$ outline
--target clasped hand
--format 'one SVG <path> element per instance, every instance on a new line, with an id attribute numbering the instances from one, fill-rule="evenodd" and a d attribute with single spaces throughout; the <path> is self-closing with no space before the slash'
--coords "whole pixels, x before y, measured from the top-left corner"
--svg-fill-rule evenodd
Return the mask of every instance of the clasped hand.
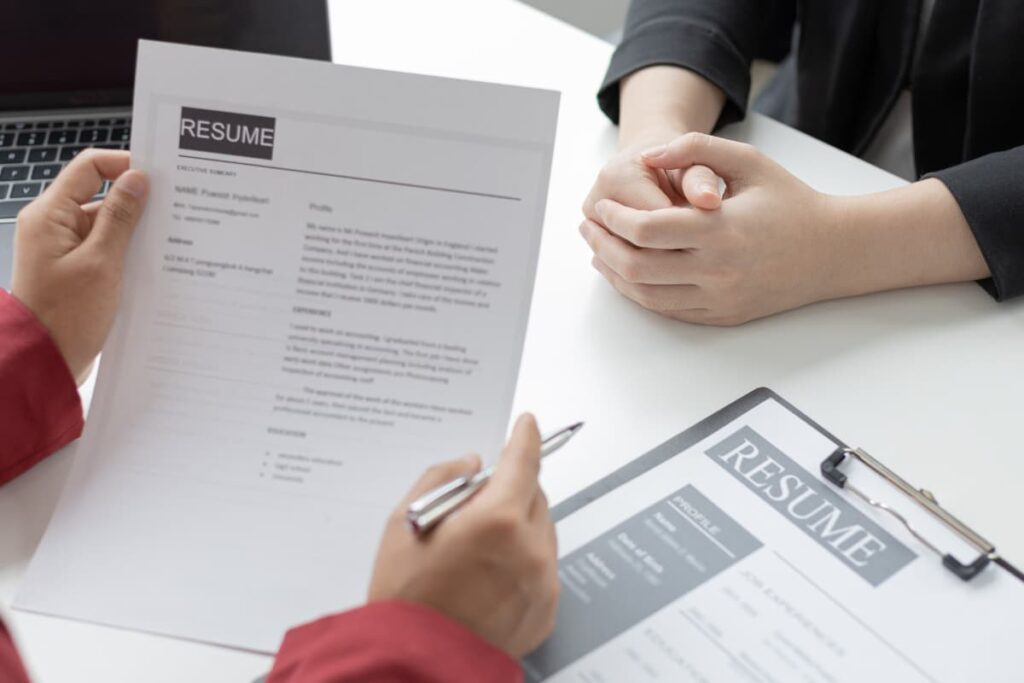
<path id="1" fill-rule="evenodd" d="M 586 202 L 580 231 L 593 252 L 593 266 L 622 294 L 646 308 L 677 320 L 714 325 L 734 325 L 819 300 L 842 295 L 834 286 L 840 264 L 840 213 L 832 197 L 815 191 L 750 145 L 692 132 L 645 152 L 626 151 L 605 167 Z M 725 193 L 718 196 L 718 175 L 725 181 Z"/>

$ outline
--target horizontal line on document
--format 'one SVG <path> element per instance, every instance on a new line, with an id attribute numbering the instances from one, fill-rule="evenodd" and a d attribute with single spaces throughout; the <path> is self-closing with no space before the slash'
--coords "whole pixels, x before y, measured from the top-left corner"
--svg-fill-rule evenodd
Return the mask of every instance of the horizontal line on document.
<path id="1" fill-rule="evenodd" d="M 265 388 L 274 389 L 273 385 L 262 382 L 224 376 L 191 371 L 174 369 L 155 365 L 147 365 L 147 368 L 154 371 L 197 377 L 221 381 L 239 383 Z"/>
<path id="2" fill-rule="evenodd" d="M 474 196 L 509 201 L 522 201 L 521 197 L 444 187 L 358 176 L 303 169 L 292 168 L 247 162 L 190 155 L 178 154 L 180 158 L 251 167 L 336 178 L 355 181 L 442 192 Z"/>
<path id="3" fill-rule="evenodd" d="M 199 327 L 181 324 L 155 320 L 153 324 L 161 326 L 203 332 L 214 333 L 229 336 L 239 337 L 279 343 L 281 340 L 276 338 L 217 329 L 211 328 Z"/>

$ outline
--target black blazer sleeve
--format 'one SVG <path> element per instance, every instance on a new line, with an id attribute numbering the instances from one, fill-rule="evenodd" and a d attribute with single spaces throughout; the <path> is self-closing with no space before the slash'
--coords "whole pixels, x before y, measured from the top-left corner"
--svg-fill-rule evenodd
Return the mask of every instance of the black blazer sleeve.
<path id="1" fill-rule="evenodd" d="M 1001 301 L 1024 294 L 1024 146 L 980 157 L 926 176 L 935 177 L 945 183 L 957 201 L 971 229 L 992 274 L 992 279 L 980 282 L 982 286 L 997 299 Z"/>
<path id="2" fill-rule="evenodd" d="M 615 123 L 619 117 L 619 81 L 633 72 L 652 65 L 676 65 L 695 72 L 712 82 L 724 92 L 727 100 L 719 125 L 741 119 L 746 113 L 750 86 L 750 67 L 753 59 L 765 52 L 777 52 L 779 44 L 788 43 L 794 25 L 796 0 L 632 0 L 627 16 L 622 43 L 617 47 L 598 97 L 600 108 Z"/>

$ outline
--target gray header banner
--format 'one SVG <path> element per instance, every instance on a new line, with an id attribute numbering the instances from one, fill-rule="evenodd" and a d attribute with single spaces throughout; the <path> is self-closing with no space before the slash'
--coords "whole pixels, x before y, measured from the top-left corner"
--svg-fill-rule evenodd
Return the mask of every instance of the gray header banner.
<path id="1" fill-rule="evenodd" d="M 879 585 L 916 558 L 916 554 L 873 521 L 845 500 L 824 481 L 810 473 L 749 426 L 745 426 L 705 451 L 710 458 L 844 564 L 874 586 Z"/>
<path id="2" fill-rule="evenodd" d="M 182 107 L 179 128 L 179 149 L 210 152 L 270 160 L 273 156 L 276 128 L 276 119 L 271 117 L 235 113 L 189 107 Z"/>

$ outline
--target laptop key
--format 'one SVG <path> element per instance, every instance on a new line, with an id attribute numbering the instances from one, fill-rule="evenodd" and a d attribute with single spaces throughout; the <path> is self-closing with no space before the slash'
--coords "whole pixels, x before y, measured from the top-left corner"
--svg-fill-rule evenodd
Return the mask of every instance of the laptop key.
<path id="1" fill-rule="evenodd" d="M 100 143 L 108 141 L 108 131 L 104 129 L 91 128 L 81 130 L 79 134 L 78 142 L 82 144 Z"/>
<path id="2" fill-rule="evenodd" d="M 9 191 L 9 185 L 4 183 L 0 183 L 0 200 L 6 199 Z"/>
<path id="3" fill-rule="evenodd" d="M 26 150 L 22 149 L 7 149 L 0 151 L 0 164 L 14 164 L 21 163 L 25 160 Z"/>
<path id="4" fill-rule="evenodd" d="M 62 161 L 68 161 L 72 159 L 80 152 L 87 148 L 83 146 L 66 146 L 61 148 L 59 158 Z"/>
<path id="5" fill-rule="evenodd" d="M 0 147 L 8 147 L 13 145 L 15 140 L 15 134 L 12 132 L 0 132 Z"/>
<path id="6" fill-rule="evenodd" d="M 47 129 L 51 125 L 49 121 L 38 121 L 33 125 L 37 129 Z"/>
<path id="7" fill-rule="evenodd" d="M 15 165 L 13 166 L 5 166 L 0 169 L 0 181 L 13 181 L 26 180 L 28 177 L 30 167 L 26 165 Z"/>
<path id="8" fill-rule="evenodd" d="M 20 146 L 36 146 L 45 144 L 46 133 L 42 131 L 29 131 L 18 134 L 17 143 Z"/>
<path id="9" fill-rule="evenodd" d="M 34 180 L 50 180 L 56 177 L 62 168 L 61 164 L 47 164 L 45 165 L 38 165 L 33 167 L 31 177 Z"/>
<path id="10" fill-rule="evenodd" d="M 12 199 L 24 199 L 36 197 L 40 192 L 41 183 L 36 182 L 31 182 L 27 183 L 20 183 L 12 185 L 11 196 Z"/>
<path id="11" fill-rule="evenodd" d="M 58 154 L 58 148 L 54 147 L 47 147 L 43 148 L 35 148 L 30 150 L 28 156 L 28 161 L 35 163 L 56 161 Z"/>
<path id="12" fill-rule="evenodd" d="M 57 145 L 72 144 L 77 142 L 78 131 L 71 129 L 65 129 L 61 130 L 53 131 L 48 134 L 47 141 L 49 145 Z"/>
<path id="13" fill-rule="evenodd" d="M 16 217 L 19 211 L 31 201 L 31 199 L 23 199 L 19 200 L 14 200 L 4 201 L 0 200 L 0 219 L 11 219 Z"/>
<path id="14" fill-rule="evenodd" d="M 126 142 L 130 140 L 130 129 L 125 127 L 121 128 L 114 128 L 111 133 L 111 140 L 119 142 Z"/>
<path id="15" fill-rule="evenodd" d="M 66 122 L 66 127 L 71 128 L 77 128 L 81 127 L 82 123 L 80 120 L 72 120 Z"/>

